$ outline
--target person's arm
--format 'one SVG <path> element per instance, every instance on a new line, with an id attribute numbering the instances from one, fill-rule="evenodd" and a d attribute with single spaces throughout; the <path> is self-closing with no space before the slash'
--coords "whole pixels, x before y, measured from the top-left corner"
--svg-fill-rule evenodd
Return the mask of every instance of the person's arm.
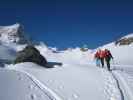
<path id="1" fill-rule="evenodd" d="M 110 57 L 113 59 L 114 58 L 110 52 Z"/>

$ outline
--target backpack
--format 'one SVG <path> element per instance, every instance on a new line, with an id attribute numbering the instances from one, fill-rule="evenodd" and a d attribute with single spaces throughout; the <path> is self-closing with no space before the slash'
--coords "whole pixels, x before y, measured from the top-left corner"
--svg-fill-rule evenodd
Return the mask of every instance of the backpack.
<path id="1" fill-rule="evenodd" d="M 105 57 L 111 57 L 111 54 L 109 50 L 105 50 Z"/>

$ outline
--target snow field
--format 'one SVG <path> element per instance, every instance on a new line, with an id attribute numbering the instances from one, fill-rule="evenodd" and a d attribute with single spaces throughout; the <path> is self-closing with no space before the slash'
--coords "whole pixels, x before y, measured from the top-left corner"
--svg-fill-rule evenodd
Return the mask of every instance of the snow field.
<path id="1" fill-rule="evenodd" d="M 8 69 L 22 73 L 28 77 L 35 83 L 38 88 L 40 88 L 43 93 L 48 96 L 50 100 L 62 100 L 56 93 L 49 88 L 44 85 L 46 84 L 43 84 L 32 75 L 27 72 L 23 70 L 15 69 L 14 70 L 13 65 L 11 65 L 9 69 L 9 67 L 7 67 Z M 30 89 L 34 89 L 32 88 L 37 89 L 32 86 L 29 86 Z M 32 95 L 32 97 L 37 97 L 34 95 Z M 21 79 L 21 77 L 18 78 Z M 19 74 L 18 76 L 20 76 Z M 52 82 L 52 81 L 51 80 L 51 82 Z"/>
<path id="2" fill-rule="evenodd" d="M 41 86 L 45 85 L 50 88 L 50 90 L 56 94 L 56 96 L 52 95 L 52 96 L 60 98 L 63 100 L 88 100 L 88 98 L 91 98 L 93 100 L 123 100 L 121 99 L 121 95 L 119 92 L 119 88 L 118 90 L 117 84 L 115 80 L 111 74 L 107 70 L 98 68 L 95 66 L 85 65 L 81 65 L 75 64 L 77 65 L 67 64 L 63 65 L 63 67 L 58 67 L 51 69 L 46 69 L 35 64 L 29 63 L 21 63 L 23 64 L 18 64 L 14 66 L 8 66 L 12 69 L 28 73 L 31 77 L 36 77 L 37 80 L 34 81 L 42 85 Z M 44 88 L 41 89 L 45 90 Z M 58 98 L 57 100 L 59 100 Z"/>

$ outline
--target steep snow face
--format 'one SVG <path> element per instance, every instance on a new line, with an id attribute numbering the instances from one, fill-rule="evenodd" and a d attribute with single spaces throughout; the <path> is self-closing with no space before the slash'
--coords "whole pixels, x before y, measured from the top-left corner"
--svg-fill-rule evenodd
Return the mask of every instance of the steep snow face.
<path id="1" fill-rule="evenodd" d="M 7 26 L 0 26 L 0 41 L 4 43 L 26 43 L 27 41 L 27 40 L 24 35 L 24 31 L 22 26 L 19 24 L 13 24 L 15 25 Z"/>

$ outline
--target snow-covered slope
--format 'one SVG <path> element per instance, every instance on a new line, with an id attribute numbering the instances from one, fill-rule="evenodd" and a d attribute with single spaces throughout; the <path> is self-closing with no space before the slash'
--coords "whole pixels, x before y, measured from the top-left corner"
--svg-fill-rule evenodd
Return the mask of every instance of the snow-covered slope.
<path id="1" fill-rule="evenodd" d="M 109 72 L 104 69 L 101 69 L 97 67 L 91 65 L 91 66 L 78 65 L 66 64 L 61 67 L 59 67 L 51 69 L 46 69 L 42 67 L 32 63 L 22 63 L 20 64 L 6 66 L 12 70 L 19 71 L 25 73 L 27 73 L 32 76 L 32 78 L 36 77 L 35 78 L 44 85 L 51 89 L 60 99 L 55 99 L 58 100 L 122 100 L 121 97 L 121 95 L 116 82 L 113 78 L 113 77 Z"/>

